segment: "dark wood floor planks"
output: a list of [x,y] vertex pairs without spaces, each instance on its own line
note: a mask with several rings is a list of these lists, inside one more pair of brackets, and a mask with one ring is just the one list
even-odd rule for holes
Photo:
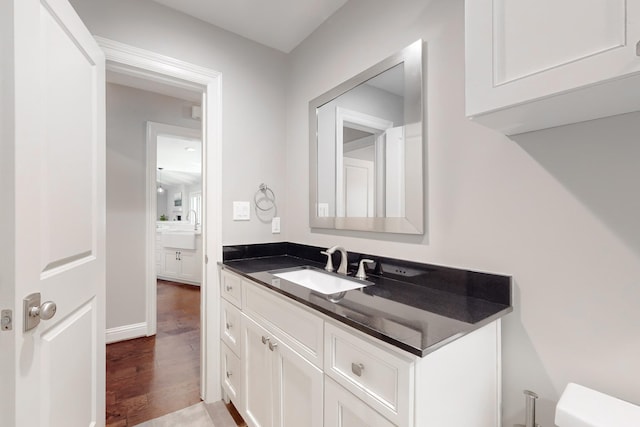
[[[125,341],[108,345],[106,353],[106,427],[129,427],[187,407],[200,402],[200,288],[168,281],[158,280],[157,319],[157,336]],[[239,427],[247,426],[231,403],[230,403],[227,408]]]
[[106,362],[107,366],[106,379],[106,426],[111,427],[129,427],[200,402],[200,288],[193,286],[158,280],[157,321],[157,336],[142,338],[107,345]]

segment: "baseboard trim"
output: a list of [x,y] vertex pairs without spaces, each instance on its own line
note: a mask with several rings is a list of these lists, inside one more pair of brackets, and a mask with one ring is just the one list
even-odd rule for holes
[[120,341],[147,336],[147,323],[145,322],[140,323],[128,325],[112,328],[106,330],[106,343],[108,344]]
[[159,279],[173,282],[181,284],[184,284],[201,287],[201,283],[199,282],[195,282],[179,278],[172,277],[168,276],[165,276],[160,273],[156,275],[156,278]]

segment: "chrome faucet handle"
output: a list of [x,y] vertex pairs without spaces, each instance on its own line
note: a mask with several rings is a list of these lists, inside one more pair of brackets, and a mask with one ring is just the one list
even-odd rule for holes
[[373,263],[376,261],[369,259],[361,259],[359,263],[359,266],[355,277],[362,280],[366,280],[367,277],[365,268],[364,264],[367,263]]
[[326,251],[321,251],[320,253],[327,256],[328,257],[326,265],[324,269],[327,271],[332,272],[335,270],[333,266],[332,259],[332,254],[331,254]]

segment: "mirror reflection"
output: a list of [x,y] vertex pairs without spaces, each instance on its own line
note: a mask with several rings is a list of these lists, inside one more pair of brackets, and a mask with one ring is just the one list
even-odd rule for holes
[[318,194],[319,216],[356,217],[404,217],[404,179],[403,164],[398,160],[403,159],[404,121],[404,64],[399,64],[323,105],[317,110],[318,134]]
[[332,228],[422,234],[422,181],[422,65],[421,50],[422,42],[418,41],[402,51],[314,100],[310,104],[311,171],[310,194],[310,223],[312,227]]

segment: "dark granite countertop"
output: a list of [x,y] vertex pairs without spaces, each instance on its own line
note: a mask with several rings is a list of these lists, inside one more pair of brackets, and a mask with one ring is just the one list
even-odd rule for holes
[[350,270],[354,270],[358,259],[369,258],[376,260],[376,268],[366,274],[372,285],[348,291],[337,300],[277,277],[272,272],[283,269],[303,266],[324,267],[316,254],[321,248],[289,243],[235,246],[225,247],[222,268],[243,276],[289,298],[299,302],[341,322],[417,356],[424,356],[446,344],[511,312],[511,277],[409,262],[361,254],[349,254]]

